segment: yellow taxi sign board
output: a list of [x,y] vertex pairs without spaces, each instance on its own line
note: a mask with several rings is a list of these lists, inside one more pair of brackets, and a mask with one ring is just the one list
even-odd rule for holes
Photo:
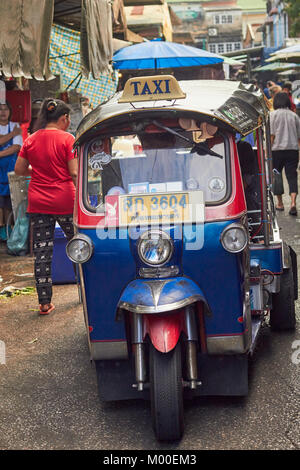
[[186,93],[183,93],[175,77],[171,75],[159,75],[155,76],[135,77],[130,79],[126,82],[122,96],[118,101],[120,103],[128,103],[146,101],[169,100],[182,99],[186,97]]

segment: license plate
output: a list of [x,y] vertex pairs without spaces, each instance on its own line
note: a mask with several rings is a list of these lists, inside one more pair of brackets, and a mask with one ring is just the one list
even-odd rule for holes
[[146,194],[124,195],[119,196],[119,222],[120,226],[124,226],[148,224],[162,224],[192,222],[198,221],[199,222],[204,220],[204,214],[203,191],[196,191],[194,192],[159,193]]

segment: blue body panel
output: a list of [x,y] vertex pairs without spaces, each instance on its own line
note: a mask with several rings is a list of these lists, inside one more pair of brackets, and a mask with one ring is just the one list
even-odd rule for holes
[[262,270],[268,270],[274,273],[278,274],[282,273],[283,269],[282,252],[281,244],[275,247],[271,246],[270,247],[258,246],[254,246],[250,248],[250,255],[251,261],[256,261],[260,266]]
[[[234,222],[239,222],[239,220],[230,220],[232,221],[208,223],[205,224],[204,243],[202,250],[183,249],[183,255],[182,264],[184,274],[198,283],[202,290],[212,313],[209,317],[205,316],[205,326],[207,335],[241,334],[244,328],[243,323],[239,322],[238,318],[242,316],[243,312],[244,267],[246,252],[235,254],[227,252],[222,246],[220,242],[220,237],[222,232],[226,226]],[[184,248],[187,241],[184,240]]]
[[[181,277],[173,278],[174,282],[167,282],[162,298],[162,303],[166,303],[167,296],[172,292],[172,298],[182,299],[184,295],[188,296],[196,294],[203,296],[211,310],[211,314],[205,317],[206,334],[211,335],[242,334],[244,325],[237,319],[243,315],[244,281],[244,273],[245,259],[248,255],[248,250],[238,254],[232,254],[225,251],[220,242],[220,234],[226,226],[240,220],[232,220],[224,222],[207,223],[200,227],[203,247],[196,244],[194,249],[190,243],[191,239],[191,230],[186,237],[184,230],[182,240],[174,240],[175,249],[173,257],[168,264],[179,263],[180,275],[190,279],[183,290],[181,282]],[[120,299],[132,302],[140,300],[141,295],[144,296],[144,302],[150,301],[149,292],[145,287],[146,279],[141,280],[137,283],[132,283],[137,277],[137,270],[141,263],[137,256],[137,240],[133,240],[126,237],[126,229],[116,229],[116,237],[103,240],[98,238],[94,229],[79,230],[92,238],[95,247],[93,255],[89,261],[82,266],[86,291],[88,318],[88,322],[92,329],[89,339],[96,341],[126,339],[123,321],[116,322],[116,310]],[[168,232],[173,235],[172,228]]]
[[118,231],[118,238],[101,240],[96,236],[96,230],[92,229],[79,230],[90,237],[94,244],[94,251],[93,255],[89,261],[82,265],[86,294],[89,326],[93,328],[90,334],[90,340],[111,340],[126,339],[125,330],[123,322],[115,322],[116,308],[123,290],[129,282],[135,278],[136,272],[136,268],[126,233],[121,240],[119,235],[122,231]]

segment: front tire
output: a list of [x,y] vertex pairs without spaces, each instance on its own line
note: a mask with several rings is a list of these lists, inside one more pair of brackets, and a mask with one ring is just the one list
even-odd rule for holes
[[183,391],[182,372],[181,349],[179,342],[174,349],[167,353],[162,353],[156,350],[151,343],[150,348],[150,376],[151,398],[151,410],[154,430],[158,440],[177,440],[181,438],[184,430],[183,407]]
[[280,279],[280,291],[272,296],[272,302],[273,306],[270,315],[270,325],[272,330],[278,331],[287,330],[291,330],[295,329],[296,320],[295,313],[295,293],[293,271],[290,257],[290,267],[284,270],[282,275]]

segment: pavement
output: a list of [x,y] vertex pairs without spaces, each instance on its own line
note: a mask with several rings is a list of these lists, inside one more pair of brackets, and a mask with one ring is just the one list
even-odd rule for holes
[[[300,300],[296,302],[297,320],[297,331],[280,334],[272,333],[266,324],[262,334],[262,338],[251,363],[249,396],[245,398],[230,397],[224,398],[204,397],[185,404],[185,433],[180,443],[164,444],[156,442],[152,429],[149,402],[133,401],[106,403],[99,402],[95,370],[90,361],[82,305],[79,301],[77,286],[73,284],[55,285],[53,299],[56,309],[48,316],[39,316],[37,297],[35,291],[21,293],[22,288],[34,287],[32,256],[17,257],[6,254],[5,244],[0,243],[0,291],[7,286],[14,286],[20,289],[19,295],[0,297],[0,339],[6,346],[5,364],[0,362],[0,450],[107,450],[111,449],[130,450],[165,450],[177,452],[183,450],[246,450],[294,450],[300,448],[299,391],[300,338]],[[278,214],[278,219],[284,238],[295,250],[300,260],[300,199],[298,203],[299,217],[288,216],[288,198],[284,197],[286,211]]]

